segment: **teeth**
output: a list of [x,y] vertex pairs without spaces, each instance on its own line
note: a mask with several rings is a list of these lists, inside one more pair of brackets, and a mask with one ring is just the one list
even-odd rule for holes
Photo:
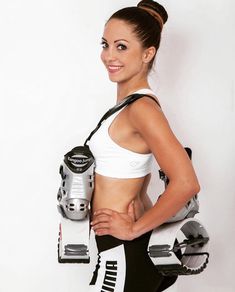
[[111,69],[115,70],[116,69],[120,69],[122,67],[120,66],[108,66],[110,70]]

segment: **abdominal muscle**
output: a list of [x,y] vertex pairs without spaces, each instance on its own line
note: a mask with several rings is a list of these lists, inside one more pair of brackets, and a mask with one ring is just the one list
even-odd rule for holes
[[152,206],[151,202],[147,194],[147,189],[150,179],[150,173],[144,177],[138,178],[121,179],[117,178],[106,177],[96,173],[95,178],[95,185],[93,197],[92,202],[92,210],[93,212],[99,209],[106,208],[114,210],[121,213],[127,213],[129,204],[134,201],[135,218],[136,220],[142,216],[144,212]]

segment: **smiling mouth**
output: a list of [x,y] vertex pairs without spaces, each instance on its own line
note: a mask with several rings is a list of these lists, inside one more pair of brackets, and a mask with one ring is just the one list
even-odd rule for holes
[[107,65],[108,72],[111,73],[115,73],[119,72],[122,68],[122,66],[118,66],[110,65],[108,67]]

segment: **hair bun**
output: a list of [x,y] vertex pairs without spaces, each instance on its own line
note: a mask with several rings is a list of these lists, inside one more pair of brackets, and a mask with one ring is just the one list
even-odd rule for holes
[[160,23],[163,27],[163,24],[165,24],[168,18],[168,15],[164,7],[160,4],[154,1],[150,0],[143,0],[139,2],[137,6],[138,7],[148,12],[159,22],[162,22]]

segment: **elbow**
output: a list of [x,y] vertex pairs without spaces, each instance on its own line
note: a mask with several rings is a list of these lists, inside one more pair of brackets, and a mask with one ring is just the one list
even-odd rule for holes
[[197,179],[191,178],[186,178],[178,181],[179,190],[180,189],[182,190],[180,191],[183,196],[183,193],[185,198],[186,196],[186,199],[189,199],[199,193],[200,189],[200,185]]
[[196,177],[189,177],[187,178],[181,178],[176,181],[172,180],[170,180],[169,186],[175,191],[178,193],[180,193],[185,200],[189,200],[190,199],[194,196],[199,193],[200,189],[200,185]]
[[187,185],[185,189],[188,190],[185,192],[189,194],[187,195],[190,197],[192,197],[200,192],[200,185],[198,181],[196,179],[195,181],[187,182]]
[[194,194],[194,195],[198,193],[199,193],[201,188],[199,183],[198,182],[194,183],[194,185],[192,187],[192,191]]

